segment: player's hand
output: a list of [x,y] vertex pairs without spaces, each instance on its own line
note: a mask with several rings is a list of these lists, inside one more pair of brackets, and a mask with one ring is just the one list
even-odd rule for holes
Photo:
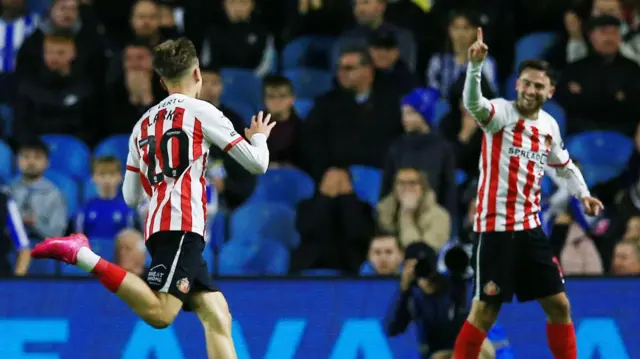
[[406,261],[405,260],[403,271],[401,275],[401,291],[408,291],[415,278],[415,267],[417,263],[417,259],[411,259]]
[[271,114],[264,115],[263,111],[260,111],[257,116],[252,116],[251,124],[250,127],[245,129],[245,136],[249,141],[255,134],[259,133],[263,134],[268,138],[273,127],[275,127],[276,121],[270,122]]
[[604,208],[604,207],[602,203],[598,198],[588,196],[583,198],[582,199],[581,201],[584,207],[584,211],[587,215],[591,216],[595,216],[599,214]]
[[488,53],[488,47],[483,41],[483,32],[482,28],[477,28],[477,38],[475,42],[471,45],[468,51],[468,56],[470,61],[475,64],[481,63],[486,57]]

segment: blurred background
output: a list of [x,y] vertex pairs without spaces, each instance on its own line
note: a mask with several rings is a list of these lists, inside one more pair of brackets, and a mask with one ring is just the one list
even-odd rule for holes
[[[435,273],[469,282],[472,272],[445,260],[449,249],[463,249],[467,256],[474,237],[472,230],[482,132],[460,104],[469,47],[480,25],[491,54],[483,66],[483,95],[515,99],[516,66],[526,58],[546,59],[557,71],[556,95],[543,108],[557,119],[569,152],[582,169],[593,193],[604,201],[606,209],[599,217],[586,217],[552,171],[542,182],[542,222],[565,273],[577,326],[580,358],[640,359],[637,331],[640,255],[640,0],[219,0],[0,0],[0,183],[0,218],[4,218],[0,247],[0,357],[10,359],[96,358],[204,358],[204,347],[195,316],[181,316],[169,331],[156,331],[140,323],[84,273],[52,261],[29,261],[29,249],[46,237],[75,232],[86,233],[96,253],[132,272],[144,276],[149,262],[140,230],[147,208],[127,209],[120,191],[130,132],[142,113],[166,96],[151,65],[151,48],[167,39],[185,35],[197,45],[203,74],[202,98],[221,109],[241,134],[255,112],[265,109],[279,122],[269,139],[272,166],[264,176],[252,176],[217,148],[211,150],[208,177],[208,227],[205,257],[229,301],[235,317],[234,337],[241,359],[258,358],[416,358],[428,352],[424,326],[411,327],[404,336],[389,327],[408,246],[419,242],[427,247],[417,258],[430,261],[425,278]],[[535,305],[507,307],[499,320],[503,338],[495,341],[496,350],[506,343],[516,358],[548,358],[542,313]]]

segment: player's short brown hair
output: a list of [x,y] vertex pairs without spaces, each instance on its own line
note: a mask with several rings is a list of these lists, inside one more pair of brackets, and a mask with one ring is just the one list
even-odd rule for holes
[[544,72],[549,78],[552,86],[556,85],[556,79],[555,74],[549,63],[543,60],[531,59],[523,61],[519,64],[518,71],[518,76],[521,76],[524,71],[530,69]]
[[96,172],[97,168],[102,167],[111,166],[115,172],[120,173],[122,169],[122,165],[119,159],[114,156],[106,155],[108,156],[102,156],[94,158],[92,162],[92,173]]
[[168,40],[156,46],[153,50],[153,57],[152,62],[154,70],[164,79],[170,81],[174,81],[180,79],[192,67],[198,63],[198,56],[194,44],[186,38],[182,37],[174,40]]

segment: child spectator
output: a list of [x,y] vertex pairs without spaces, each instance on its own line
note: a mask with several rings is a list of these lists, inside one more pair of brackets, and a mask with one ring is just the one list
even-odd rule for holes
[[17,204],[30,241],[40,241],[47,237],[54,237],[63,235],[68,224],[67,209],[64,197],[58,188],[50,181],[43,176],[49,165],[49,150],[46,144],[38,138],[34,138],[29,142],[22,143],[18,152],[18,164],[20,171],[20,178],[9,186],[8,190]]
[[135,210],[128,207],[119,191],[120,186],[122,182],[122,175],[121,164],[118,159],[112,156],[105,156],[94,159],[92,166],[92,179],[96,186],[98,196],[86,202],[84,206],[78,215],[76,221],[75,231],[79,233],[83,233],[90,238],[98,239],[114,239],[122,229],[135,227]]
[[125,270],[142,278],[146,278],[145,274],[149,268],[146,268],[146,253],[145,242],[142,233],[134,229],[125,229],[117,233],[115,241],[116,243],[114,256],[116,264]]
[[263,90],[265,105],[267,110],[278,124],[272,131],[268,140],[268,144],[270,151],[270,167],[287,166],[286,165],[299,167],[299,161],[300,145],[299,141],[301,137],[300,132],[302,124],[302,120],[297,114],[293,107],[295,99],[293,92],[293,86],[290,80],[284,76],[276,75],[269,75],[264,78],[263,83]]

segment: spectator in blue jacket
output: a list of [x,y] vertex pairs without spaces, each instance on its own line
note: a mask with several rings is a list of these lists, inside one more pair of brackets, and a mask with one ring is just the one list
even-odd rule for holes
[[94,159],[92,166],[92,179],[96,186],[97,190],[98,196],[86,202],[76,219],[75,227],[75,231],[79,233],[83,233],[90,238],[110,239],[114,239],[119,232],[126,228],[133,228],[137,225],[135,221],[136,217],[135,210],[127,206],[119,190],[122,180],[122,166],[119,160],[112,156],[105,156]]
[[[25,230],[17,204],[5,193],[0,191],[0,216],[7,218],[0,239],[0,277],[10,276],[14,275],[19,276],[26,276],[30,261],[30,242]],[[17,257],[14,269],[12,269],[8,259],[8,254],[14,249],[17,253]],[[8,240],[9,238],[13,241],[13,247]]]
[[[385,319],[385,330],[389,336],[395,336],[405,332],[411,322],[415,324],[421,359],[451,359],[453,354],[453,348],[456,336],[462,326],[469,307],[467,297],[471,287],[468,279],[455,280],[456,275],[445,276],[436,271],[436,264],[437,254],[429,247],[421,242],[406,247],[404,267],[402,272],[399,291],[395,295]],[[480,359],[513,359],[513,354],[510,349],[503,329],[497,325],[488,333],[488,338],[483,345]]]
[[364,276],[379,275],[383,276],[400,274],[402,269],[403,249],[401,244],[396,234],[381,232],[375,235],[370,242],[369,249],[367,256],[367,261],[362,264],[360,268],[360,275]]

